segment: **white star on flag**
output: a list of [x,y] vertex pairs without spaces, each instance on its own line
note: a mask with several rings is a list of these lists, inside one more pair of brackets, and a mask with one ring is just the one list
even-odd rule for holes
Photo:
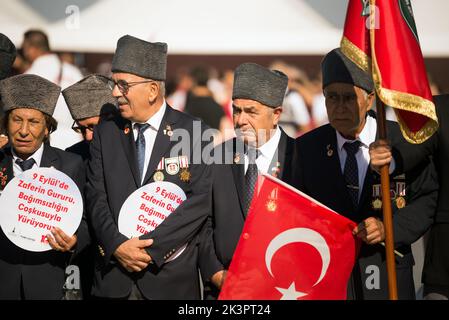
[[307,295],[306,293],[296,291],[295,284],[293,281],[288,289],[287,289],[275,287],[278,291],[282,293],[283,295],[280,300],[298,300],[296,299]]

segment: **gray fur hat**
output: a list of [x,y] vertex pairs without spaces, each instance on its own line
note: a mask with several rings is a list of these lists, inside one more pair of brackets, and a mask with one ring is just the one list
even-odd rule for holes
[[3,34],[1,32],[0,34],[0,80],[5,78],[10,75],[10,71],[16,57],[16,48],[9,38]]
[[92,74],[63,90],[62,93],[67,104],[73,119],[76,120],[99,116],[112,110],[117,107],[117,99],[113,97],[112,92],[107,82],[107,78],[100,75]]
[[264,105],[274,108],[280,106],[282,106],[288,83],[288,77],[283,73],[277,70],[271,70],[254,63],[244,63],[237,67],[234,74],[234,81],[232,99],[248,99],[257,101]]
[[18,108],[30,108],[38,110],[52,117],[58,99],[60,94],[61,88],[55,84],[39,76],[31,74],[23,74],[10,77],[0,81],[0,93],[2,100],[4,111],[12,110]]
[[322,61],[321,65],[322,75],[322,83],[323,89],[331,83],[347,83],[361,88],[370,93],[374,91],[374,84],[371,76],[360,68],[342,53],[341,48],[336,48],[327,54]]
[[112,63],[112,72],[116,73],[121,72],[134,74],[144,78],[160,81],[166,81],[167,50],[167,44],[159,42],[152,43],[133,37],[129,35],[125,35],[118,40],[116,49]]

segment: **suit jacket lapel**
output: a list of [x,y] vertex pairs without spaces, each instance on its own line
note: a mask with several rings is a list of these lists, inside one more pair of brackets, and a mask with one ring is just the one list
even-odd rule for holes
[[[324,166],[320,169],[325,169],[329,168],[330,172],[325,174],[329,177],[335,177],[334,184],[335,182],[336,197],[339,197],[344,203],[346,208],[348,208],[348,212],[342,213],[348,216],[354,212],[355,212],[356,208],[354,208],[353,204],[347,189],[345,178],[342,172],[336,135],[335,129],[333,131],[332,137],[330,141],[330,144],[326,146],[327,152],[328,152],[327,157],[331,162],[329,166]],[[331,156],[328,155],[332,153]],[[329,152],[330,149],[332,152]]]
[[[288,175],[289,174],[288,170],[285,170],[285,165],[290,165],[285,162],[292,158],[291,157],[293,149],[293,145],[289,143],[289,138],[285,132],[281,129],[281,135],[280,140],[278,146],[269,166],[269,170],[268,174],[275,176],[281,179],[284,179],[284,174]],[[280,170],[276,175],[276,169]]]
[[56,155],[53,151],[51,147],[46,143],[45,142],[41,160],[40,167],[49,167],[54,166],[58,159]]
[[144,186],[150,180],[157,168],[157,166],[164,155],[166,154],[167,150],[170,150],[173,145],[179,141],[170,141],[170,136],[163,132],[165,131],[167,126],[170,126],[172,130],[176,129],[174,124],[178,121],[178,116],[168,104],[165,113],[160,125],[152,151],[150,159],[145,176],[143,183]]
[[[239,162],[232,165],[231,166],[233,174],[234,180],[234,182],[240,205],[243,219],[245,219],[243,201],[245,184],[244,159],[244,155],[239,155],[240,160]],[[233,156],[237,156],[236,154]]]
[[131,123],[129,121],[125,121],[122,123],[118,123],[120,131],[120,139],[125,153],[137,188],[141,187],[140,186],[140,175],[138,170],[138,166],[137,162],[136,153],[135,141],[133,131],[131,127]]

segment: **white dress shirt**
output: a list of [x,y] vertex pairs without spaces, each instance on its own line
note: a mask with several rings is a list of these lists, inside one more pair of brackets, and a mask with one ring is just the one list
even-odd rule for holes
[[[26,160],[33,158],[35,162],[32,168],[39,167],[41,162],[42,157],[43,153],[44,146],[43,142],[40,147],[29,157]],[[22,160],[22,159],[18,157],[13,148],[11,148],[13,157],[13,170],[14,176],[18,176],[19,174],[23,173],[23,171],[20,166],[16,163],[17,158],[18,159]]]
[[[259,156],[256,160],[257,167],[260,173],[269,173],[269,167],[275,154],[278,147],[281,136],[281,131],[278,125],[274,134],[268,141],[258,148],[259,152]],[[245,153],[245,175],[247,170],[249,162],[247,155]]]
[[[377,127],[377,123],[376,119],[368,115],[366,119],[365,125],[362,131],[357,139],[361,142],[360,148],[361,152],[357,152],[355,156],[357,163],[358,167],[359,189],[359,201],[361,195],[364,183],[365,178],[369,165],[370,161],[369,150],[369,145],[376,140]],[[344,169],[345,163],[347,157],[347,153],[343,146],[344,146],[345,142],[353,142],[356,140],[349,140],[345,138],[337,131],[336,131],[338,151],[342,173],[344,173]],[[391,174],[394,170],[395,165],[394,158],[390,165],[389,170]]]
[[[146,121],[150,126],[144,131],[145,143],[145,158],[143,174],[141,179],[141,183],[142,183],[146,174],[147,168],[149,164],[152,152],[158,131],[164,115],[166,110],[166,104],[165,100],[160,108],[151,118]],[[137,140],[138,130],[135,126],[136,122],[132,122],[132,126],[134,135],[135,142]]]

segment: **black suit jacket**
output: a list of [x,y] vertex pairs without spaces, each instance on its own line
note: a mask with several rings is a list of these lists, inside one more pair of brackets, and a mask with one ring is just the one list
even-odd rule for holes
[[423,283],[430,286],[446,288],[444,294],[447,295],[447,289],[449,286],[449,254],[448,245],[449,223],[449,181],[449,94],[434,96],[434,101],[439,122],[439,127],[436,133],[424,143],[420,144],[412,144],[404,142],[395,146],[398,152],[394,159],[399,163],[397,170],[399,172],[421,166],[421,163],[427,161],[428,157],[433,157],[438,175],[439,185],[439,195],[435,218],[435,224],[431,230],[426,249],[426,254],[423,271]]
[[[187,198],[170,216],[153,231],[139,238],[144,239],[154,239],[154,243],[146,249],[154,261],[148,268],[138,273],[129,273],[120,264],[113,255],[118,246],[129,239],[118,231],[118,219],[120,210],[127,197],[141,187],[136,158],[135,141],[130,122],[118,116],[101,122],[95,129],[94,138],[91,144],[86,195],[90,222],[99,246],[99,252],[96,266],[93,296],[121,298],[129,295],[133,281],[137,284],[144,296],[149,299],[199,299],[199,282],[197,266],[198,234],[207,217],[210,200],[210,168],[203,162],[201,148],[206,146],[209,141],[201,142],[201,134],[206,126],[197,119],[177,111],[167,105],[154,145],[143,184],[154,182],[153,176],[162,157],[187,156],[189,160],[190,181],[182,181],[179,174],[171,175],[164,170],[165,181],[174,183],[183,189]],[[178,142],[167,134],[167,127],[171,128],[175,137],[179,128],[185,135],[182,141],[187,143],[186,148],[177,148]],[[177,249],[189,242],[187,249],[176,260],[165,262]]]
[[[369,217],[382,217],[382,211],[373,209],[373,202],[376,198],[376,188],[380,183],[380,177],[368,167],[358,208],[354,208],[347,190],[339,159],[336,131],[328,124],[314,130],[297,139],[294,158],[293,186],[339,213],[358,223]],[[394,213],[394,239],[397,250],[404,254],[404,258],[396,257],[399,299],[414,299],[415,295],[412,274],[413,258],[411,251],[410,244],[417,240],[431,225],[433,218],[437,195],[437,183],[434,167],[430,161],[415,170],[406,173],[405,177],[391,177],[392,193],[396,192],[396,187],[405,182],[406,186],[406,201],[408,205],[402,209],[398,210],[394,197],[392,205]],[[353,299],[388,299],[387,280],[384,247],[380,245],[369,245],[363,244],[348,287],[348,298]],[[403,139],[396,123],[388,121],[387,126],[388,136],[394,146]],[[374,272],[371,266],[377,266],[380,274],[379,290],[376,285],[369,290],[366,284],[376,280],[371,276]]]
[[[69,253],[63,253],[52,250],[43,252],[32,252],[24,250],[16,246],[0,230],[0,299],[20,299],[21,281],[23,282],[24,295],[26,299],[61,299],[63,294],[63,287],[65,279],[65,267],[69,264],[70,260],[73,255]],[[84,165],[80,157],[50,146],[45,143],[40,167],[52,167],[68,175],[77,185],[82,192],[85,182],[85,172]],[[6,168],[7,183],[13,178],[13,169],[11,148],[7,146],[0,151],[0,168]],[[83,219],[76,233],[78,240],[76,247],[77,252],[81,251],[88,243],[89,239],[86,220]]]
[[[230,264],[245,222],[244,203],[244,164],[243,143],[236,139],[231,139],[216,147],[214,151],[214,158],[216,162],[213,167],[212,192],[212,212],[209,220],[210,226],[209,231],[204,231],[205,237],[209,237],[209,241],[202,241],[200,267],[203,278],[207,280],[217,271],[228,268]],[[281,136],[278,147],[269,167],[270,173],[289,184],[291,174],[291,167],[293,152],[294,140],[284,133],[281,128]]]
[[72,153],[76,154],[82,157],[83,161],[87,164],[87,163],[90,158],[90,145],[88,141],[84,140],[81,141],[67,148],[66,151]]
[[[411,144],[404,141],[393,147],[399,152],[395,155],[395,159],[398,164],[396,171],[399,173],[412,169],[417,166],[422,162],[427,160],[429,156],[433,156],[438,175],[440,187],[440,194],[445,195],[449,194],[449,168],[447,164],[449,160],[449,94],[434,96],[434,100],[436,108],[437,115],[439,122],[439,127],[436,133],[424,143],[420,144]],[[449,197],[443,196],[439,198],[437,212],[435,219],[436,223],[449,223]]]

